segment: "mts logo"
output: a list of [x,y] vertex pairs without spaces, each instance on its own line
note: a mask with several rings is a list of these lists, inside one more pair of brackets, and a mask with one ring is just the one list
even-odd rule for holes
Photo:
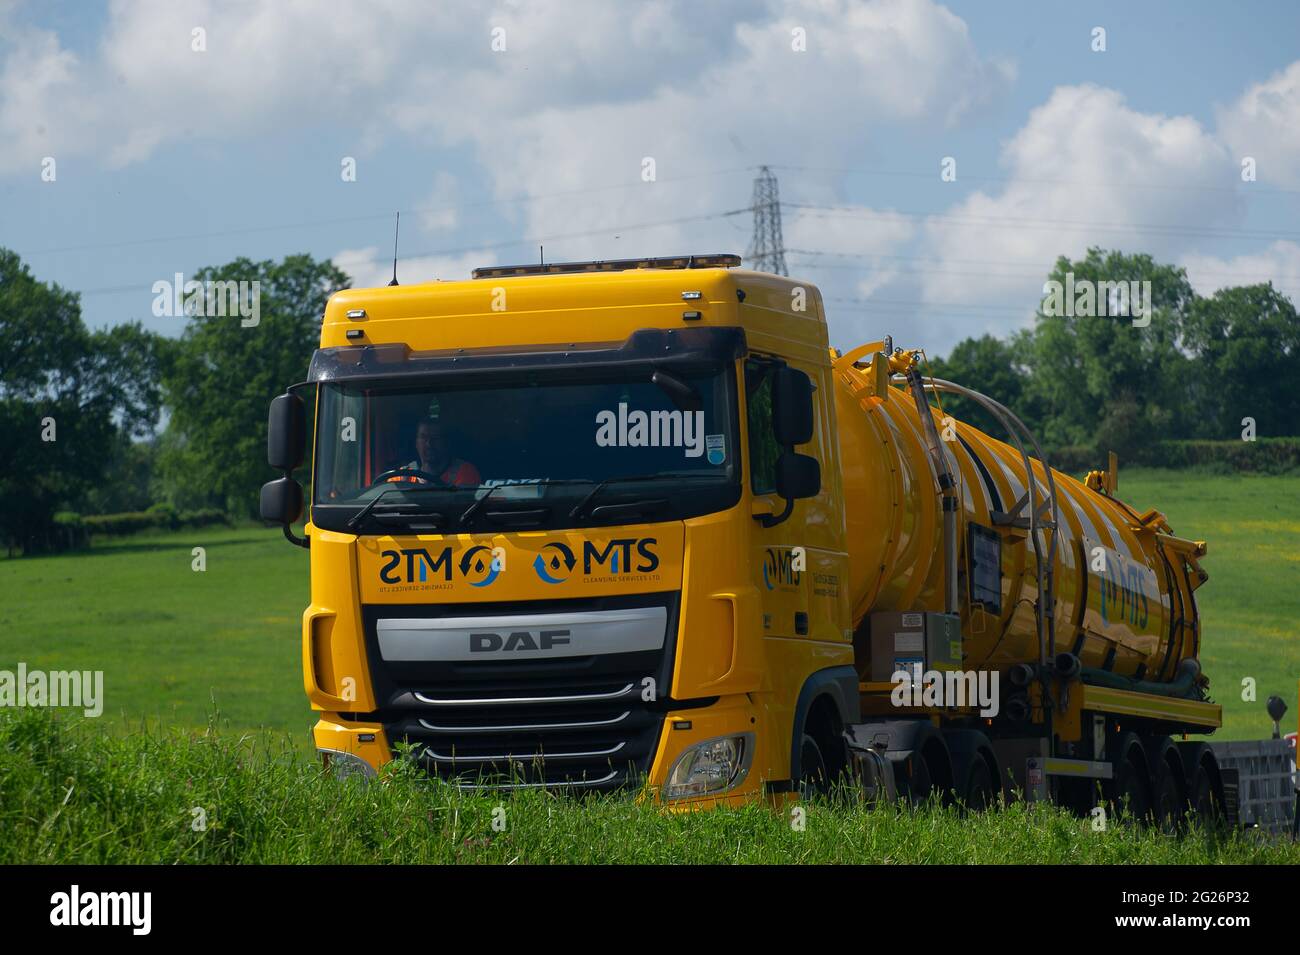
[[[426,582],[441,575],[444,581],[451,581],[453,576],[452,547],[446,546],[434,557],[426,548],[417,548],[382,551],[386,562],[380,570],[380,579],[387,584]],[[462,554],[458,564],[461,576],[474,587],[481,588],[491,586],[505,569],[505,552],[503,548],[477,544],[469,548]],[[405,560],[404,578],[396,574]]]
[[[424,582],[442,572],[444,581],[452,580],[453,566],[450,547],[445,547],[435,559],[426,548],[418,548],[382,551],[382,556],[388,560],[380,570],[380,579],[388,584]],[[404,578],[394,573],[403,562],[405,557],[405,574]]]
[[[659,557],[652,547],[658,543],[653,537],[640,539],[619,539],[609,540],[602,549],[590,541],[585,541],[583,545],[583,570],[585,575],[592,575],[594,566],[597,573],[606,572],[612,574],[626,573],[631,570],[641,573],[650,573],[659,567]],[[633,566],[633,550],[641,560]]]
[[1146,627],[1149,615],[1148,599],[1142,588],[1142,574],[1139,568],[1130,563],[1120,567],[1117,562],[1112,562],[1102,577],[1100,611],[1103,620],[1109,623],[1118,620],[1127,622],[1140,628]]
[[784,589],[797,588],[801,582],[802,574],[806,569],[806,553],[803,547],[794,547],[789,549],[781,548],[766,548],[763,565],[763,576],[765,585],[768,590],[774,590],[779,586]]
[[532,631],[513,631],[508,634],[490,632],[470,633],[470,651],[476,653],[527,651],[545,651],[570,643],[570,630],[540,630],[535,636]]

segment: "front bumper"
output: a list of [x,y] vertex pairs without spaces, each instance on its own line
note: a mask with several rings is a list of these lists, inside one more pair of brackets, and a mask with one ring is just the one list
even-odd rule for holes
[[[664,718],[644,780],[646,794],[675,810],[697,809],[720,805],[737,805],[758,797],[764,792],[762,767],[771,764],[764,745],[770,734],[763,732],[760,710],[746,696],[721,699],[707,707],[669,711]],[[752,733],[754,748],[748,770],[729,790],[689,798],[664,800],[662,794],[670,771],[681,755],[695,745],[711,739]],[[384,724],[355,722],[344,719],[337,714],[323,713],[313,731],[315,745],[322,754],[341,753],[363,761],[377,774],[395,756]],[[624,778],[616,788],[602,784],[589,787],[554,785],[555,789],[594,789],[633,788],[637,781]],[[521,785],[517,778],[513,783],[509,779],[491,788],[504,790]],[[481,783],[467,779],[454,779],[463,788],[477,788]]]

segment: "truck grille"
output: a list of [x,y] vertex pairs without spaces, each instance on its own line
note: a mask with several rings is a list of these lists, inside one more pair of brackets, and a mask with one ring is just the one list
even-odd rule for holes
[[[367,643],[384,725],[390,743],[405,742],[413,746],[413,754],[429,773],[468,787],[607,790],[637,785],[649,771],[667,708],[662,697],[670,686],[677,617],[676,593],[575,601],[553,601],[508,605],[444,605],[370,606],[363,608]],[[379,651],[378,620],[485,617],[507,615],[586,613],[651,606],[666,608],[666,631],[661,648],[520,661],[385,660]],[[659,699],[644,700],[646,678],[654,679]]]

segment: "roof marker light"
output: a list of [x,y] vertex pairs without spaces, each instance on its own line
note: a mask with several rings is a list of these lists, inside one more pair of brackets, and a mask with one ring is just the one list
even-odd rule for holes
[[549,263],[530,265],[496,266],[476,268],[471,272],[472,279],[497,278],[515,276],[591,272],[617,272],[644,269],[674,269],[733,268],[740,267],[741,259],[739,255],[727,253],[706,254],[628,259]]

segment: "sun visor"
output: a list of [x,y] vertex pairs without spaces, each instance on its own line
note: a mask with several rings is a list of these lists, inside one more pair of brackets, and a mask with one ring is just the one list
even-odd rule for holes
[[705,366],[734,361],[748,352],[743,328],[709,326],[678,329],[639,329],[622,342],[477,349],[467,348],[417,352],[401,343],[325,348],[314,352],[307,380],[314,382],[360,378],[395,378],[436,375],[470,375],[561,371],[605,367],[611,370],[644,368]]

